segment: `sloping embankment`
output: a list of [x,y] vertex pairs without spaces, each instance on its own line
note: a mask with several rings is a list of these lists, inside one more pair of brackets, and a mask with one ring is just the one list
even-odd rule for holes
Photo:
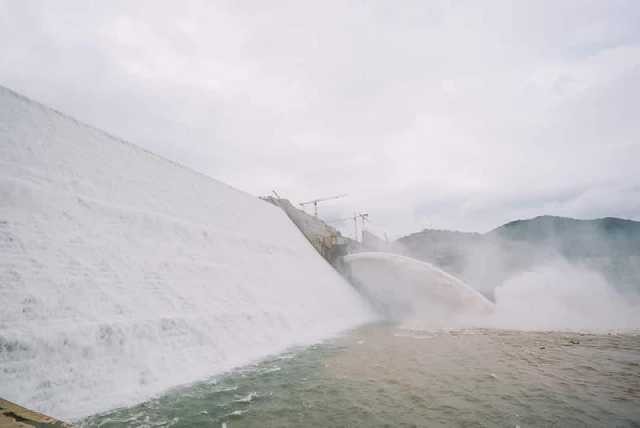
[[34,411],[22,407],[14,403],[4,400],[0,398],[0,428],[29,428],[33,427],[42,428],[70,428],[71,425]]
[[369,309],[360,297],[317,253],[279,208],[84,125],[0,87],[0,354],[0,396],[55,416],[70,419],[141,401],[172,386],[201,379],[296,344],[318,340],[370,319]]

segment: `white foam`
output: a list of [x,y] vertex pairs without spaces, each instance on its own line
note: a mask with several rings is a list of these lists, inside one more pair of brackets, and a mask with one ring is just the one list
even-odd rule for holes
[[58,417],[73,418],[139,402],[172,386],[198,380],[292,346],[312,342],[370,319],[369,307],[329,265],[325,263],[279,209],[233,188],[158,157],[0,88],[0,396]]
[[601,274],[584,266],[576,265],[559,259],[551,263],[539,266],[532,270],[520,273],[509,279],[495,289],[496,305],[495,316],[489,326],[526,330],[564,330],[597,332],[601,331],[622,330],[627,331],[640,328],[640,301],[637,294],[623,295],[610,285]]
[[637,295],[622,295],[606,282],[605,277],[582,266],[572,264],[560,259],[512,277],[495,289],[496,304],[490,302],[467,284],[430,264],[399,255],[383,253],[359,253],[345,257],[345,262],[351,268],[353,278],[358,282],[361,289],[381,311],[387,317],[401,322],[402,328],[410,330],[457,329],[471,327],[528,330],[556,330],[597,332],[614,330],[631,331],[640,328],[640,301]]

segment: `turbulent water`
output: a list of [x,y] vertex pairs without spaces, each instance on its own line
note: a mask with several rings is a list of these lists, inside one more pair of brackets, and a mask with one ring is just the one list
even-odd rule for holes
[[527,427],[532,426],[640,426],[640,333],[613,334],[543,333],[500,330],[409,330],[395,325],[384,324],[365,327],[323,344],[291,351],[249,367],[188,387],[176,390],[138,406],[88,418],[79,423],[84,427],[157,426],[191,427],[202,426],[225,427],[348,426],[352,427],[475,426]]
[[0,86],[0,361],[0,397],[63,419],[71,419],[141,402],[169,388],[200,380],[296,345],[313,343],[373,319],[371,310],[347,282],[325,262],[280,209],[215,180],[161,158],[26,99]]
[[460,280],[428,263],[396,254],[380,252],[361,252],[343,257],[348,268],[351,281],[355,283],[358,289],[385,318],[396,320],[417,319],[430,325],[449,326],[484,318],[495,312],[494,305],[477,291]]

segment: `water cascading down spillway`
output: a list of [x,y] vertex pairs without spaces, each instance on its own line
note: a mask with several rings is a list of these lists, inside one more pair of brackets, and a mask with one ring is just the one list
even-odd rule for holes
[[374,318],[368,303],[318,254],[280,209],[213,179],[155,155],[0,87],[0,397],[55,417],[73,421],[84,416],[138,403],[177,385],[198,381],[294,346],[318,341]]
[[385,318],[398,321],[419,320],[434,326],[446,326],[463,325],[469,321],[481,319],[493,313],[494,304],[464,282],[428,263],[397,254],[378,252],[363,252],[345,256],[344,261],[351,280],[363,295],[367,297]]

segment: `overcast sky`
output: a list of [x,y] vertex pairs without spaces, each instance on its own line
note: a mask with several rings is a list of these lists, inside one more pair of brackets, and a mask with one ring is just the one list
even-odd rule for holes
[[339,218],[360,210],[370,213],[372,230],[394,237],[428,227],[484,232],[512,219],[548,214],[587,218],[617,216],[640,220],[640,2],[636,1],[349,1],[50,1],[0,0],[0,83],[77,118],[253,194],[268,194],[274,189],[294,202],[346,192],[349,196],[320,206],[324,218]]

